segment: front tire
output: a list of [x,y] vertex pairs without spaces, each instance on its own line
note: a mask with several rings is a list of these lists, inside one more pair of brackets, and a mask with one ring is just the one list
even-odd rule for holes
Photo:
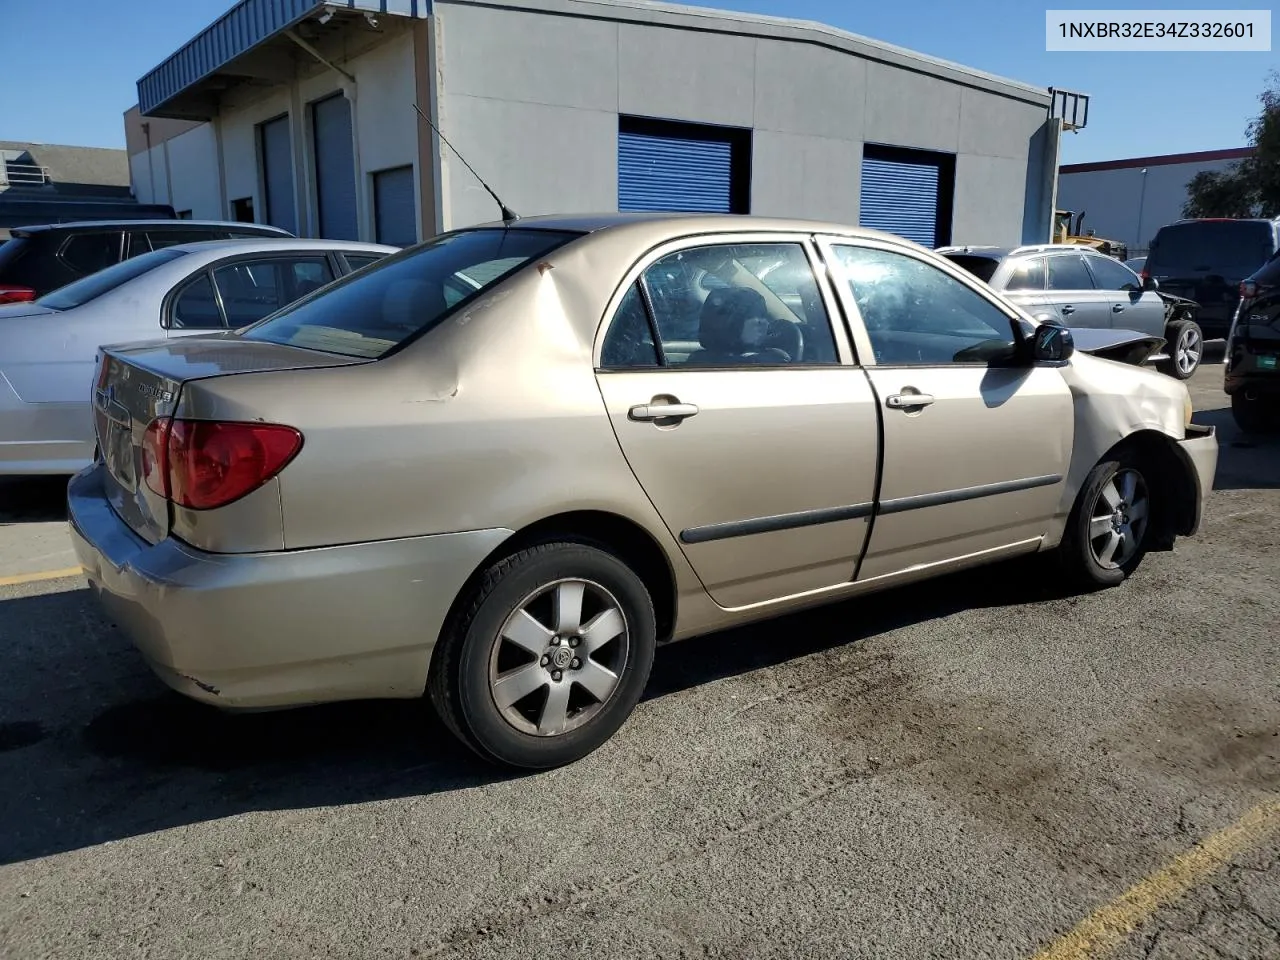
[[562,541],[541,544],[518,551],[485,569],[440,638],[428,684],[429,695],[442,720],[464,743],[490,762],[525,769],[545,769],[576,761],[598,748],[620,728],[639,701],[651,669],[656,645],[656,623],[652,601],[642,580],[619,557],[586,543]]
[[1190,320],[1176,320],[1167,325],[1165,336],[1171,357],[1165,364],[1164,372],[1178,380],[1186,380],[1193,376],[1200,366],[1204,352],[1204,335],[1198,324]]
[[1141,461],[1129,454],[1124,453],[1096,465],[1087,477],[1069,518],[1060,549],[1060,558],[1064,571],[1073,582],[1083,587],[1109,587],[1118,585],[1134,572],[1146,554],[1151,535],[1153,497]]

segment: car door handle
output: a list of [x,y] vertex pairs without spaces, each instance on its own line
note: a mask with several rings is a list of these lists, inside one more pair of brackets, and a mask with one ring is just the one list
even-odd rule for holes
[[670,419],[681,420],[694,416],[699,412],[699,408],[693,403],[651,403],[632,406],[629,411],[629,416],[631,420],[649,422],[664,419]]
[[1061,312],[1064,314],[1069,315],[1075,312],[1074,306],[1069,304],[1061,307]]
[[886,399],[886,405],[891,408],[902,409],[927,406],[935,402],[935,398],[931,395],[919,393],[889,395]]
[[1125,306],[1121,304],[1114,304],[1112,307],[1112,312],[1116,313],[1120,313],[1125,310]]

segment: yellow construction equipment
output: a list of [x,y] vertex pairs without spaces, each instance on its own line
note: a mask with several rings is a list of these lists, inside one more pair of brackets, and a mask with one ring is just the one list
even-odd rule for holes
[[1085,214],[1082,210],[1077,218],[1073,211],[1055,210],[1053,243],[1076,244],[1088,246],[1102,253],[1124,261],[1128,256],[1127,245],[1118,241],[1096,237],[1091,229],[1087,234],[1081,232]]

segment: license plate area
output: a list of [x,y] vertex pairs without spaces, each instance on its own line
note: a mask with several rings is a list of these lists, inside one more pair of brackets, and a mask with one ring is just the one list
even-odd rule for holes
[[95,400],[98,417],[99,446],[109,473],[121,487],[131,492],[136,490],[136,471],[133,444],[133,418],[127,409],[115,400],[108,391],[98,389]]

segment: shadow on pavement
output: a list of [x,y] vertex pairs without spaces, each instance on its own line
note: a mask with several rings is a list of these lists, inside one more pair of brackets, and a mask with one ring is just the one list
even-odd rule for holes
[[1219,458],[1214,484],[1214,490],[1280,489],[1280,435],[1245,434],[1236,425],[1229,408],[1196,411],[1193,422],[1216,427],[1219,444]]
[[68,477],[0,478],[0,524],[61,521],[66,519],[66,496]]
[[[99,619],[88,590],[0,601],[0,635],[11,637],[0,682],[0,804],[0,863],[9,863],[254,810],[341,805],[456,790],[516,776],[482,763],[448,734],[424,701],[355,702],[271,713],[228,715],[163,690],[123,636]],[[723,677],[767,667],[970,607],[1024,604],[1062,595],[1026,561],[969,573],[660,648],[645,699],[671,695]]]

